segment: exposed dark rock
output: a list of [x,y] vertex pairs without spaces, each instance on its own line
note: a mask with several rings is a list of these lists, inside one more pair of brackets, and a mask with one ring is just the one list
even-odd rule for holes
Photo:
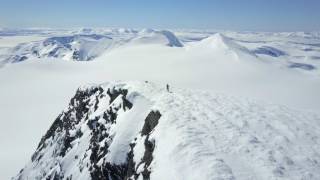
[[125,98],[128,92],[128,90],[124,89],[118,89],[118,90],[114,88],[112,90],[108,89],[107,91],[107,95],[108,94],[110,98],[110,103],[109,101],[110,105],[119,95],[123,95]]
[[313,51],[315,49],[311,48],[306,48],[302,50],[306,51]]
[[277,57],[286,55],[286,53],[285,52],[273,47],[267,46],[263,46],[258,48],[254,50],[253,49],[253,53],[257,54],[261,54],[268,55],[273,57]]
[[[91,162],[90,173],[92,179],[105,179],[120,180],[124,179],[127,175],[128,168],[128,164],[118,165],[114,165],[109,163],[104,160],[104,158],[108,152],[109,144],[107,143],[112,141],[112,137],[109,135],[108,130],[104,124],[98,122],[98,118],[93,120],[89,120],[88,123],[89,128],[92,129],[92,137],[90,141],[90,145],[89,149],[91,149],[90,162]],[[132,103],[125,98],[127,94],[127,90],[119,89],[120,90],[112,89],[114,90],[107,89],[107,93],[110,98],[110,104],[120,95],[122,95],[122,106],[124,111],[128,110],[132,108]],[[112,124],[116,123],[117,115],[117,111],[121,108],[117,107],[110,107],[103,115],[103,119],[105,119],[107,124]],[[103,160],[102,166],[97,164],[102,158]],[[104,146],[100,146],[100,144],[104,139],[105,141]]]
[[127,173],[124,179],[130,179],[133,175],[134,179],[137,179],[138,177],[138,173],[137,175],[135,167],[136,163],[134,161],[134,155],[133,150],[136,144],[135,143],[131,143],[130,146],[130,151],[127,155]]
[[163,34],[168,40],[169,41],[167,45],[171,47],[183,47],[183,45],[177,37],[173,33],[169,31],[164,30],[160,32],[162,33],[160,34]]
[[13,63],[20,62],[24,61],[28,59],[28,57],[23,55],[22,56],[16,55],[10,58],[14,60],[12,61]]
[[297,68],[305,70],[313,70],[317,68],[312,65],[303,63],[291,63],[293,64],[289,65],[289,68]]
[[[101,93],[104,90],[100,87],[97,87],[93,88],[84,90],[78,89],[75,95],[70,101],[69,107],[67,111],[61,113],[56,119],[47,132],[42,138],[38,146],[36,153],[46,146],[45,141],[50,138],[55,136],[56,133],[61,132],[65,129],[66,135],[65,133],[64,144],[65,148],[63,148],[63,152],[60,153],[62,154],[66,153],[64,151],[67,150],[70,146],[70,142],[74,140],[74,137],[70,137],[69,132],[69,130],[73,128],[76,124],[78,124],[81,119],[85,117],[88,112],[89,108],[88,108],[90,97],[91,96],[95,94],[97,92]],[[33,161],[35,157],[32,157]]]
[[125,98],[125,96],[122,96],[123,106],[122,106],[124,111],[128,109],[131,109],[133,105],[132,103]]
[[[152,156],[155,146],[155,141],[149,139],[150,134],[154,129],[156,127],[161,116],[161,113],[158,111],[151,111],[146,118],[145,121],[143,128],[142,127],[141,135],[146,137],[144,142],[145,150],[143,157],[141,161],[137,166],[136,169],[138,169],[140,165],[144,165],[142,173],[143,180],[149,180],[150,178],[151,170],[150,172],[149,167],[153,159],[153,154]],[[136,180],[138,176],[135,172],[135,178]]]
[[[76,140],[82,137],[83,133],[78,126],[85,122],[90,130],[90,140],[86,151],[82,157],[76,154],[73,159],[79,162],[78,170],[82,173],[84,168],[87,168],[90,173],[91,179],[96,180],[136,180],[141,177],[145,180],[149,180],[151,172],[149,167],[153,159],[153,153],[155,146],[155,141],[149,137],[152,132],[157,125],[161,115],[159,111],[151,111],[145,119],[140,135],[145,137],[144,142],[138,142],[136,137],[133,143],[128,144],[130,150],[127,154],[126,161],[122,164],[113,164],[107,161],[106,158],[109,151],[109,147],[113,141],[114,135],[110,135],[110,128],[117,123],[117,119],[119,111],[129,111],[134,105],[126,98],[128,90],[119,88],[120,89],[113,88],[106,91],[101,87],[96,87],[85,89],[78,89],[74,97],[70,100],[69,107],[58,116],[44,136],[42,138],[36,151],[32,157],[32,161],[40,162],[45,153],[41,151],[54,143],[53,157],[62,157],[66,156]],[[97,110],[101,99],[106,95],[110,97],[109,106],[107,110],[102,115],[98,115],[93,118],[91,113]],[[44,171],[41,177],[55,180],[66,179],[71,180],[73,176],[64,177],[63,167],[61,167],[56,170],[49,172],[52,174],[46,175]],[[145,151],[140,162],[134,162],[134,150],[136,143],[144,143]],[[143,165],[142,172],[137,172],[138,167]],[[122,97],[115,104],[114,101],[118,96]],[[55,168],[56,165],[49,168]]]
[[145,166],[149,166],[151,163],[153,159],[152,155],[154,148],[155,142],[151,140],[149,140],[149,136],[148,135],[144,143],[145,147],[145,152],[143,158],[144,159],[142,159],[145,164]]
[[151,140],[149,140],[149,135],[147,135],[147,136],[144,143],[145,147],[145,150],[144,155],[142,159],[141,164],[138,165],[138,168],[143,162],[144,164],[144,170],[142,172],[143,180],[149,180],[150,178],[151,171],[148,168],[150,165],[153,159],[153,154],[155,142]]
[[75,50],[73,53],[72,58],[75,60],[80,60],[81,59],[81,55],[79,51]]
[[148,115],[145,120],[145,123],[142,129],[141,134],[144,135],[148,135],[154,128],[158,123],[159,119],[160,119],[161,115],[159,111],[151,111]]
[[320,60],[320,56],[311,56],[310,58],[313,60]]
[[65,156],[66,153],[69,148],[71,148],[71,142],[75,140],[76,139],[75,137],[71,137],[68,130],[67,132],[66,130],[66,134],[63,140],[63,145],[60,151],[60,155],[59,153],[60,156]]
[[50,175],[45,179],[48,180],[62,180],[63,179],[63,175],[59,174],[58,172],[54,172],[54,173]]

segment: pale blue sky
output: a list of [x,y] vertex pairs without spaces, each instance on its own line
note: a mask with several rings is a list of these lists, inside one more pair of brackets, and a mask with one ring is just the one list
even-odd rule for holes
[[157,28],[204,28],[234,30],[285,31],[320,31],[320,0],[160,0],[55,0],[0,0],[0,26],[7,27],[108,27]]

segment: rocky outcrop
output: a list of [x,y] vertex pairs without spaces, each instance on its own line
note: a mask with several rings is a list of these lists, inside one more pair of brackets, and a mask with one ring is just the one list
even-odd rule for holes
[[[150,178],[151,171],[150,169],[150,165],[153,159],[153,153],[155,146],[155,140],[149,137],[152,132],[157,125],[161,116],[160,112],[158,111],[151,111],[146,118],[141,132],[141,136],[145,139],[143,143],[144,143],[144,147],[145,151],[144,150],[143,156],[140,162],[134,162],[133,158],[134,156],[134,148],[137,143],[137,142],[132,143],[131,146],[131,150],[128,155],[128,169],[127,178],[137,180],[139,176],[142,176],[143,180],[149,180]],[[139,172],[139,169],[142,169],[142,171]]]
[[[145,180],[150,179],[151,172],[149,167],[153,159],[152,154],[155,147],[155,140],[148,137],[157,125],[161,115],[159,111],[151,111],[147,116],[143,125],[132,142],[127,144],[128,150],[126,154],[125,161],[121,163],[115,163],[108,159],[110,145],[114,142],[114,137],[117,132],[113,132],[117,127],[118,116],[122,115],[131,110],[135,105],[127,99],[128,90],[120,87],[112,87],[105,89],[101,86],[96,87],[79,88],[74,96],[70,101],[68,108],[63,111],[55,120],[47,132],[42,138],[36,150],[31,159],[30,167],[23,168],[16,179],[53,179],[57,180],[62,179],[76,179],[80,176],[86,176],[90,179],[96,180],[107,179],[113,180],[134,179],[138,179],[140,175]],[[134,162],[134,151],[136,143],[144,143],[145,152],[140,162]],[[66,164],[76,167],[76,172],[70,172]],[[138,142],[137,139],[143,137],[144,141]],[[143,166],[143,172],[138,170],[140,166]]]

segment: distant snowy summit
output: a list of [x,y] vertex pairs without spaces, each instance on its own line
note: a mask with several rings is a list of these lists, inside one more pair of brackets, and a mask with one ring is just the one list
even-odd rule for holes
[[320,147],[320,116],[313,114],[292,110],[282,106],[265,104],[223,95],[185,89],[178,89],[174,87],[148,82],[118,82],[79,88],[67,107],[55,120],[47,132],[42,138],[29,163],[13,179],[25,180],[29,179],[40,180],[44,179],[87,180],[107,179],[111,180],[135,179],[152,180],[175,179],[191,180],[198,179],[206,180],[213,179],[286,179],[290,180],[301,179],[315,180],[320,179],[320,157],[318,151]]
[[[203,50],[206,50],[211,53],[217,55],[222,55],[233,54],[237,59],[241,58],[244,60],[249,57],[250,59],[250,56],[255,57],[256,57],[256,55],[248,49],[245,47],[240,45],[230,38],[220,33],[215,33],[215,34],[203,39],[197,43],[193,44],[195,48],[199,48]],[[241,56],[243,57],[238,57]]]
[[166,30],[158,31],[153,30],[149,29],[143,29],[143,30],[139,32],[139,35],[131,40],[132,43],[143,44],[161,44],[166,45],[172,47],[183,47],[183,45],[177,37],[171,32]]

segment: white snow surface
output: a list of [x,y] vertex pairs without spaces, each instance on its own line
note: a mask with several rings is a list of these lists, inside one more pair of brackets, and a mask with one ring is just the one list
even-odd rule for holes
[[[202,91],[183,89],[171,87],[170,92],[167,91],[164,84],[156,84],[148,82],[114,82],[103,84],[104,89],[116,87],[120,87],[129,90],[128,96],[133,105],[131,110],[124,112],[120,112],[117,122],[111,126],[111,131],[114,137],[107,155],[107,161],[116,164],[123,164],[130,149],[129,145],[139,134],[148,112],[152,110],[158,110],[162,114],[158,124],[150,134],[155,143],[155,149],[153,153],[153,160],[150,166],[151,173],[150,180],[176,179],[180,180],[209,179],[286,179],[290,180],[306,179],[315,180],[320,178],[320,156],[319,152],[320,144],[320,115],[302,112],[274,104],[267,104],[246,99]],[[72,174],[73,179],[88,179],[90,175],[85,166],[83,170],[79,172],[79,166],[88,162],[88,157],[84,156],[89,143],[89,137],[88,128],[82,128],[83,135],[64,157],[52,159],[51,154],[56,146],[48,147],[41,161],[30,162],[25,168],[22,174],[21,179],[34,179],[53,166],[64,172],[65,178]],[[144,148],[144,137],[136,139],[135,161],[140,162]],[[107,99],[99,101],[99,108],[106,109],[111,105],[104,103]],[[93,105],[95,97],[91,100]],[[117,99],[113,103],[117,104]],[[75,155],[79,159],[74,159]]]
[[[147,80],[176,87],[192,90],[201,90],[213,93],[221,93],[241,99],[246,98],[277,104],[311,114],[320,113],[320,45],[320,36],[318,32],[310,33],[296,32],[278,33],[256,32],[207,31],[199,30],[172,30],[174,37],[164,35],[161,30],[144,29],[140,31],[132,29],[101,28],[103,29],[62,30],[21,30],[17,31],[1,30],[0,35],[0,77],[0,112],[2,116],[1,120],[0,137],[1,148],[0,159],[0,179],[7,179],[15,175],[28,160],[42,136],[79,86],[90,83],[101,83],[114,80]],[[101,44],[90,41],[79,41],[78,46],[86,52],[94,52],[95,56],[90,62],[83,62],[65,61],[59,53],[57,57],[34,57],[27,53],[31,58],[23,62],[8,64],[2,60],[12,53],[15,48],[23,43],[26,47],[52,37],[71,36],[78,36],[79,33],[87,35],[95,34],[112,37],[112,43]],[[172,41],[178,40],[183,46],[169,46]],[[307,129],[300,129],[302,133],[314,133]],[[313,126],[318,128],[315,117]],[[309,120],[301,118],[301,124]],[[233,173],[235,177],[246,176]],[[295,143],[303,144],[304,140]],[[298,113],[293,116],[300,117]],[[312,119],[310,114],[307,119]]]
[[[309,114],[305,114],[272,104],[267,105],[217,94],[202,92],[183,90],[174,90],[169,96],[163,95],[160,102],[156,105],[164,115],[161,120],[153,135],[157,143],[153,165],[153,173],[150,178],[159,179],[260,179],[319,179],[319,167],[318,160],[313,158],[319,158],[318,150],[319,146],[319,117]],[[302,128],[306,128],[304,133],[300,133]],[[311,153],[307,158],[304,153]],[[310,168],[304,170],[308,165]],[[318,124],[313,126],[310,124]]]

